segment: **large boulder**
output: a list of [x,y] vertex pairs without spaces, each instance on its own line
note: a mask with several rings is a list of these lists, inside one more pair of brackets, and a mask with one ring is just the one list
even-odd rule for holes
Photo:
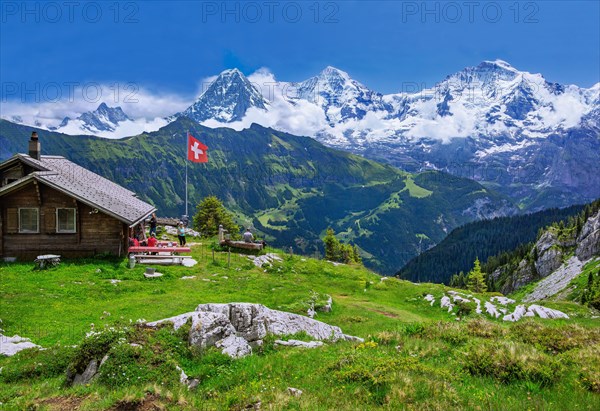
[[270,309],[260,304],[240,303],[231,303],[227,304],[200,304],[195,311],[219,313],[227,316],[238,334],[251,343],[261,340],[268,334],[277,335],[289,335],[304,332],[316,340],[327,340],[334,341],[351,339],[343,333],[339,327],[330,325],[301,315]]
[[[191,328],[189,334],[189,343],[194,346],[205,348],[215,346],[222,349],[223,354],[236,358],[251,354],[253,346],[260,346],[267,335],[283,336],[304,332],[316,340],[327,340],[333,342],[340,340],[357,341],[364,341],[360,338],[344,334],[339,327],[329,325],[310,318],[295,314],[270,309],[260,304],[240,303],[231,303],[227,304],[202,304],[197,307],[195,312],[187,313],[157,321],[146,323],[146,326],[155,328],[170,322],[176,330],[191,320]],[[320,344],[308,344],[315,347]]]

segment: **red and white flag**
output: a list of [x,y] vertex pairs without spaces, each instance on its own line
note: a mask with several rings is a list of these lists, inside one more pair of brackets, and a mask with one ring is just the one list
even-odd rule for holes
[[187,154],[188,160],[193,162],[204,163],[208,162],[208,158],[207,153],[208,147],[202,143],[190,134],[188,132],[188,145]]

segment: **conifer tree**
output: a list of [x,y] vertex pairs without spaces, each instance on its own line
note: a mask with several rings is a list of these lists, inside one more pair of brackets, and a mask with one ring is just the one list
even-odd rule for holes
[[332,228],[328,228],[326,232],[326,236],[324,237],[323,241],[325,245],[325,260],[336,261],[339,259],[340,249],[340,245],[339,240],[335,237],[335,233]]
[[224,229],[228,230],[234,238],[238,234],[239,228],[234,222],[232,214],[227,211],[227,210],[221,202],[216,196],[210,196],[203,199],[197,206],[197,212],[193,219],[195,229],[200,232],[206,237],[210,237],[216,235],[218,232],[219,225],[222,225]]
[[486,292],[487,288],[482,271],[481,270],[480,262],[478,258],[476,258],[473,269],[469,273],[467,277],[467,289],[473,292]]

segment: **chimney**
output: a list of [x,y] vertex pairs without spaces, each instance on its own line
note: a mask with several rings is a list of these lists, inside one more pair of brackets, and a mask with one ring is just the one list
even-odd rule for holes
[[31,135],[31,138],[29,142],[29,156],[35,159],[40,160],[41,156],[41,146],[39,141],[37,132],[33,131]]

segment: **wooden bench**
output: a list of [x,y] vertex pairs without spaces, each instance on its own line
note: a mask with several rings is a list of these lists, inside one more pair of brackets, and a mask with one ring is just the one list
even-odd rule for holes
[[54,255],[48,254],[50,255],[39,255],[34,261],[39,269],[44,269],[47,265],[56,266],[60,263],[60,255]]
[[181,255],[153,255],[137,254],[134,256],[137,262],[141,263],[143,262],[147,264],[182,264],[184,260],[193,258],[191,256]]
[[220,241],[220,245],[223,246],[227,246],[235,248],[254,250],[262,250],[263,248],[263,244],[261,243],[256,243],[241,241],[233,241],[225,239],[225,240]]

